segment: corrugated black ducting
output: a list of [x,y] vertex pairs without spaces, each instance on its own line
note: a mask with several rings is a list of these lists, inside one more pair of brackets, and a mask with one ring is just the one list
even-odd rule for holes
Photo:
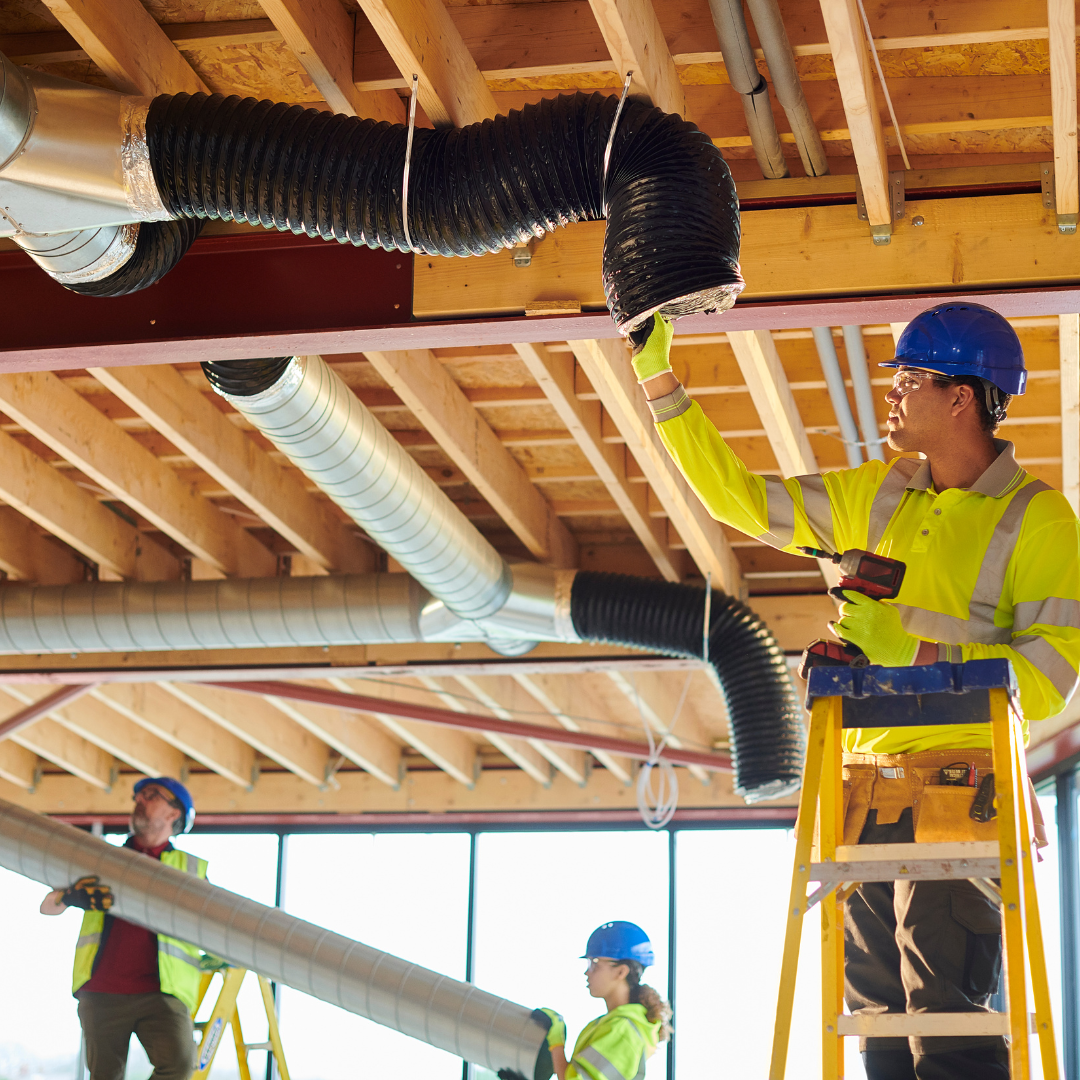
[[[749,802],[781,797],[800,788],[806,743],[801,710],[782,649],[762,620],[742,602],[714,589],[710,608],[709,659],[717,674],[728,706],[732,758],[735,766],[735,790]],[[571,595],[571,616],[576,633],[586,640],[644,648],[679,656],[702,658],[704,639],[705,590],[696,587],[628,576],[581,571],[574,578]]]
[[80,294],[97,297],[112,297],[126,295],[143,289],[157,282],[176,265],[202,230],[203,221],[182,219],[140,223],[134,251],[126,263],[112,274],[98,280],[64,285],[69,290]]
[[240,397],[252,397],[270,388],[281,378],[293,357],[289,356],[224,361],[202,362],[202,369],[208,381],[219,393]]
[[[183,217],[233,220],[325,239],[407,251],[401,200],[408,127],[252,99],[185,94],[155,98],[145,124],[151,161],[160,196],[172,213]],[[463,256],[496,251],[573,222],[601,219],[603,208],[603,157],[617,105],[616,97],[596,93],[559,96],[461,129],[416,129],[410,169],[409,222],[414,249],[428,255]],[[689,122],[640,102],[627,101],[616,130],[607,180],[607,226],[603,256],[603,283],[612,318],[624,333],[659,309],[669,316],[728,308],[743,286],[738,263],[740,231],[737,195],[728,167],[710,139]]]

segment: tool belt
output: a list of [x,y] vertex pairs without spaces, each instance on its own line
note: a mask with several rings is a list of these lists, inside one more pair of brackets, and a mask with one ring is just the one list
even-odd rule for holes
[[[977,749],[945,749],[908,754],[876,754],[844,753],[842,758],[844,844],[857,844],[870,810],[875,810],[878,825],[897,822],[904,809],[911,808],[916,843],[998,840],[997,819],[982,822],[973,819],[970,812],[979,786],[942,783],[942,769],[966,763],[979,783],[993,771],[992,751]],[[1033,786],[1029,780],[1032,829],[1037,848],[1047,846],[1048,840]]]

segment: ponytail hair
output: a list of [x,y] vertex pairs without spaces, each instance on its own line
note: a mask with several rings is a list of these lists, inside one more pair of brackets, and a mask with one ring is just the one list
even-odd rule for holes
[[660,1023],[659,1040],[664,1041],[671,1037],[673,1030],[670,1021],[672,1017],[672,1010],[668,1002],[652,987],[640,982],[644,969],[640,963],[631,959],[623,959],[618,962],[628,967],[627,982],[630,988],[630,1004],[641,1004],[645,1009],[647,1018],[650,1023]]

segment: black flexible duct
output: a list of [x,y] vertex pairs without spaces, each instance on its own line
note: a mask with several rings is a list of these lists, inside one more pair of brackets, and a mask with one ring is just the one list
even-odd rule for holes
[[242,397],[252,397],[268,389],[277,383],[294,356],[288,356],[225,361],[202,362],[202,369],[208,381],[219,393]]
[[65,284],[65,288],[80,294],[97,297],[115,297],[138,291],[155,283],[176,265],[202,230],[203,221],[183,219],[140,223],[134,251],[126,263],[118,270],[103,279],[76,284]]
[[[718,675],[728,706],[732,758],[735,765],[735,791],[749,802],[780,797],[797,790],[801,782],[806,743],[801,711],[783,652],[763,621],[741,602],[714,589],[711,604],[708,659]],[[705,592],[700,588],[621,575],[581,571],[575,576],[571,593],[571,616],[575,630],[585,640],[640,647],[685,657],[702,658]]]
[[[233,220],[356,244],[407,251],[401,199],[407,127],[248,98],[181,94],[154,99],[145,124],[151,163],[162,201],[178,217]],[[429,255],[460,256],[496,251],[572,222],[603,217],[603,158],[618,99],[596,93],[566,95],[459,129],[416,129],[410,169],[409,224],[414,249]],[[619,329],[626,333],[659,309],[671,317],[728,308],[744,286],[738,264],[740,233],[737,196],[727,165],[708,137],[688,122],[640,102],[628,101],[617,126],[607,181],[607,225],[603,256],[603,279],[608,306]]]

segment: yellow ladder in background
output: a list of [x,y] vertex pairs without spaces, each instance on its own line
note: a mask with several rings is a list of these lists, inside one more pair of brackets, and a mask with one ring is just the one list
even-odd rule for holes
[[[810,693],[813,700],[805,771],[798,812],[797,836],[769,1078],[784,1080],[803,918],[816,903],[821,905],[822,975],[822,1080],[839,1080],[844,1074],[844,1036],[885,1036],[1002,1035],[1008,1037],[1011,1080],[1029,1080],[1028,971],[1034,1004],[1030,1031],[1038,1035],[1044,1080],[1059,1080],[1059,1072],[1034,877],[1032,830],[1027,796],[1028,782],[1020,721],[1010,706],[1008,690],[999,685],[988,690],[998,829],[998,841],[843,846],[842,736],[845,696],[814,696],[814,675],[839,669],[819,668],[811,672]],[[1002,912],[1004,985],[1007,1012],[990,1012],[853,1015],[844,1013],[844,902],[863,881],[968,879],[1000,905]],[[819,825],[818,862],[812,862],[815,825]],[[865,668],[865,673],[888,672],[905,670]],[[818,688],[837,684],[822,676]],[[931,707],[921,723],[930,723]],[[820,886],[808,897],[810,884]],[[864,721],[847,726],[872,726]]]
[[[206,1080],[210,1072],[226,1026],[231,1025],[239,1070],[240,1080],[251,1080],[247,1059],[248,1051],[265,1050],[272,1054],[281,1080],[290,1080],[280,1037],[274,1000],[270,982],[261,975],[257,976],[268,1024],[268,1042],[245,1044],[236,1001],[248,969],[229,967],[222,971],[223,981],[219,995],[209,1018],[194,1025],[203,1032],[192,1080]],[[206,995],[215,973],[203,972],[198,997],[192,1016],[196,1015]]]

